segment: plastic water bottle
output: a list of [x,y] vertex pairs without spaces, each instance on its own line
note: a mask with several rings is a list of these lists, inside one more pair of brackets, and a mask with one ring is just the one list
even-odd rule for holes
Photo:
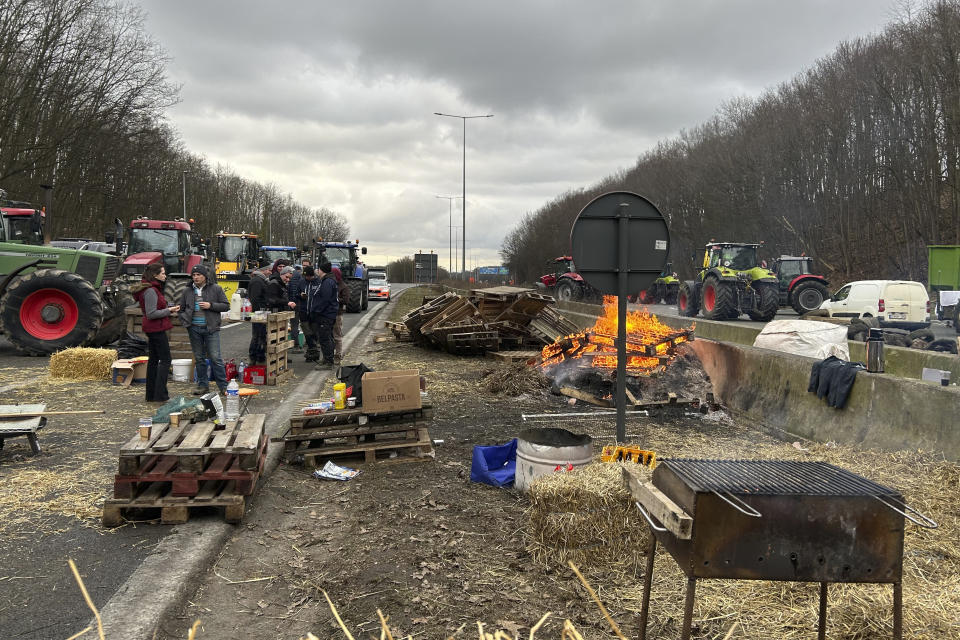
[[240,416],[239,397],[239,386],[236,380],[231,380],[227,388],[224,415],[226,422],[238,420]]
[[229,318],[232,320],[240,320],[242,317],[242,313],[243,301],[238,292],[234,292],[230,299]]

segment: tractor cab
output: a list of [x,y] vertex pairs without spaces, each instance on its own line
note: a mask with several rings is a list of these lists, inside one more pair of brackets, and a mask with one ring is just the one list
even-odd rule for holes
[[260,248],[260,263],[264,265],[271,264],[280,259],[287,260],[291,265],[296,262],[298,251],[296,247],[290,246],[264,246]]
[[361,256],[367,254],[367,247],[359,247],[359,240],[351,241],[327,241],[320,237],[316,237],[310,245],[304,246],[304,255],[309,255],[316,266],[325,262],[329,262],[340,269],[343,278],[350,292],[349,300],[345,309],[352,314],[368,309],[369,289],[369,271],[362,261]]
[[248,289],[251,274],[261,265],[261,245],[257,234],[221,232],[216,235],[215,263],[216,278],[229,299],[239,289]]
[[545,274],[539,278],[539,284],[548,289],[555,287],[559,279],[565,274],[576,272],[572,256],[561,256],[547,262],[547,266],[552,269],[552,272]]
[[20,244],[37,245],[44,245],[44,239],[43,235],[45,218],[45,212],[41,209],[36,209],[28,203],[22,202],[5,201],[0,204],[0,241]]
[[190,224],[182,219],[166,220],[155,220],[144,217],[139,217],[130,223],[127,246],[128,256],[124,262],[124,273],[135,278],[141,275],[148,264],[161,260],[168,275],[176,273],[188,273],[194,264],[202,262],[202,256],[196,254]]
[[705,269],[718,268],[724,268],[736,271],[746,271],[754,268],[759,264],[757,254],[759,244],[744,244],[723,243],[707,245],[703,265]]

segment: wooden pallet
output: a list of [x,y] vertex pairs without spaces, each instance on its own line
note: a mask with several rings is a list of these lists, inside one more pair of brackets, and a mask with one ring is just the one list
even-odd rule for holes
[[[266,375],[265,384],[270,386],[281,384],[287,381],[292,376],[293,372],[289,366],[288,357],[286,349],[276,353],[266,353]],[[293,341],[290,341],[291,346]]]
[[340,425],[328,429],[316,430],[305,433],[293,434],[288,431],[282,438],[284,446],[283,458],[289,462],[306,450],[374,442],[386,443],[403,441],[409,443],[417,441],[419,429],[424,427],[421,422],[373,422],[361,426],[354,424]]
[[204,482],[195,496],[173,496],[171,488],[162,483],[154,483],[135,496],[129,499],[107,499],[104,504],[102,520],[103,526],[112,527],[123,524],[125,512],[133,518],[129,511],[143,509],[160,510],[160,519],[162,524],[183,524],[189,520],[190,512],[202,508],[218,507],[224,509],[224,519],[230,523],[239,523],[244,515],[246,497],[236,492],[236,485],[235,481],[212,480]]
[[411,331],[403,323],[397,322],[385,321],[385,328],[389,329],[396,339],[398,341],[405,342],[412,341]]
[[487,357],[498,360],[510,362],[534,362],[540,358],[542,352],[535,350],[516,350],[512,351],[489,351],[486,353]]
[[400,453],[407,448],[418,455],[412,457],[427,457],[432,451],[432,444],[428,431],[425,427],[421,427],[416,430],[416,436],[412,438],[407,438],[384,440],[375,440],[355,443],[337,444],[329,446],[314,447],[297,450],[296,455],[303,457],[304,464],[319,467],[318,459],[354,454],[363,454],[363,462],[372,463],[388,459],[391,452]]
[[290,429],[287,434],[293,435],[310,434],[318,431],[341,428],[351,425],[358,425],[363,416],[369,424],[424,421],[433,419],[433,409],[429,394],[422,396],[421,408],[377,413],[368,413],[361,407],[331,411],[321,414],[305,416],[301,413],[303,407],[321,400],[308,400],[298,403],[290,418]]
[[186,459],[179,456],[161,455],[141,457],[141,465],[132,475],[116,474],[114,482],[114,499],[129,499],[145,491],[145,485],[164,484],[170,487],[172,496],[196,496],[204,482],[222,480],[235,482],[235,492],[241,495],[252,495],[265,463],[268,439],[264,433],[259,444],[256,459],[258,463],[254,469],[245,469],[241,467],[243,459],[242,454],[222,453],[209,456],[205,465],[199,472],[181,468],[180,462]]
[[235,423],[220,429],[212,422],[189,424],[174,429],[167,423],[155,425],[151,437],[145,440],[136,435],[120,448],[118,474],[123,475],[132,475],[142,467],[146,457],[161,456],[177,458],[177,467],[180,471],[199,472],[203,470],[212,456],[223,454],[237,455],[240,470],[252,470],[258,468],[261,454],[260,447],[264,429],[265,414],[248,414]]
[[500,346],[499,334],[494,331],[479,331],[467,333],[456,333],[447,335],[447,341],[446,348],[449,353],[460,355],[483,354],[489,351],[494,351],[499,350]]

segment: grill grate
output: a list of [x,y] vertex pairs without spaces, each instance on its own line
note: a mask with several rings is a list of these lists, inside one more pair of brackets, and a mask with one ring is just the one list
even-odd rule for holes
[[807,496],[837,496],[852,497],[875,496],[900,496],[897,491],[825,462],[807,462],[768,460],[713,460],[672,458],[660,460],[659,464],[671,469],[693,490],[699,492],[725,492],[738,495]]

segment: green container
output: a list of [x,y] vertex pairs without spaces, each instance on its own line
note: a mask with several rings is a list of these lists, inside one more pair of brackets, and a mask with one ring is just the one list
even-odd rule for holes
[[928,287],[930,291],[955,291],[960,290],[960,245],[933,245],[928,247]]

